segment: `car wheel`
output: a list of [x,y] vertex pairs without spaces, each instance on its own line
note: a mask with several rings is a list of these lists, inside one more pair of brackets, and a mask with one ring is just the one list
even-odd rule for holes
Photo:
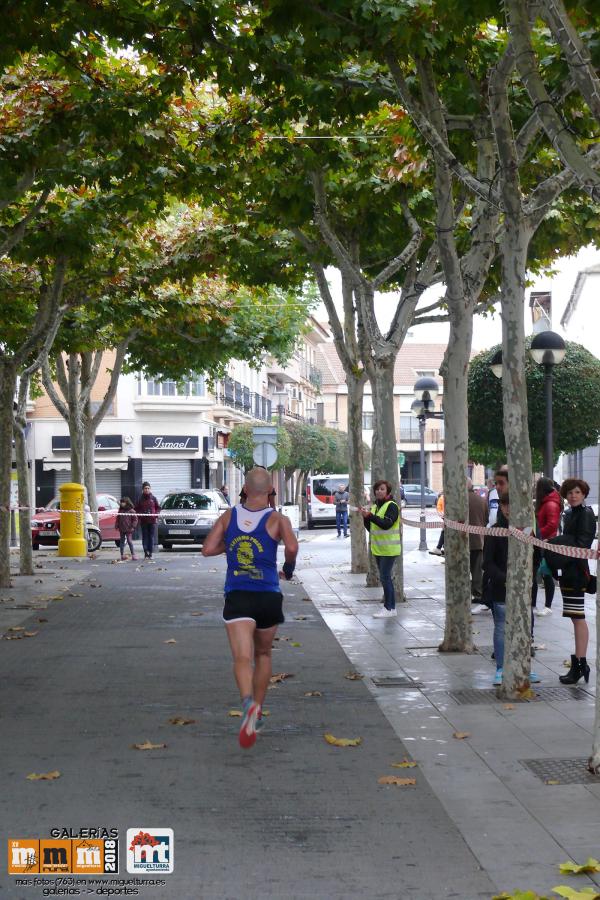
[[171,542],[165,541],[161,543],[161,545],[164,550],[171,550],[173,546]]
[[93,553],[99,550],[101,546],[102,542],[102,538],[99,532],[91,530],[88,530],[87,544],[88,552]]
[[311,530],[315,528],[315,525],[313,520],[312,519],[308,519],[307,522],[307,528]]

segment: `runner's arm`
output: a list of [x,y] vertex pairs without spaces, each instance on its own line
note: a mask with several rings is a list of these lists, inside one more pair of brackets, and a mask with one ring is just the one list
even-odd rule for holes
[[225,543],[225,534],[231,514],[229,509],[219,518],[205,539],[202,546],[202,555],[206,557],[219,555],[225,552],[226,548]]
[[280,537],[284,545],[284,550],[285,560],[281,573],[289,581],[292,577],[295,567],[298,550],[298,542],[295,535],[289,517],[279,513],[280,517],[279,529]]

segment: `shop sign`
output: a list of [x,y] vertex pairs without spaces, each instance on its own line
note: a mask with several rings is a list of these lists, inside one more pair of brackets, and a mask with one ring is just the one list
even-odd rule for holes
[[197,452],[199,449],[199,435],[142,435],[142,451],[182,451]]
[[[111,435],[96,435],[95,442],[95,450],[108,451],[122,451],[123,442],[121,434]],[[52,438],[52,452],[70,451],[71,447],[70,435],[54,435]]]

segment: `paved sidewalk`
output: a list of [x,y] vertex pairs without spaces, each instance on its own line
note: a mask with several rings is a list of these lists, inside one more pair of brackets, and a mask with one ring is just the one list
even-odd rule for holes
[[[119,875],[125,879],[125,829],[174,828],[174,871],[160,888],[143,879],[138,895],[157,900],[289,900],[345,900],[349,898],[489,900],[496,886],[482,869],[421,770],[392,768],[413,752],[411,744],[403,744],[370,693],[366,680],[347,680],[350,662],[299,583],[286,585],[286,619],[274,655],[274,671],[291,675],[269,692],[267,726],[252,751],[241,751],[236,738],[240,720],[228,714],[239,706],[221,614],[224,564],[189,552],[158,554],[155,563],[114,564],[108,551],[89,563],[38,558],[53,571],[73,570],[79,578],[76,589],[56,594],[44,611],[21,610],[23,628],[38,633],[29,639],[0,641],[0,721],[3,765],[0,771],[0,816],[4,848],[10,838],[48,837],[52,828],[118,827],[121,843]],[[41,886],[20,884],[6,873],[6,857],[0,868],[0,896],[22,900],[43,896]],[[377,780],[383,775],[415,776],[415,786],[383,786]],[[363,739],[359,747],[330,747],[323,734]],[[61,777],[51,781],[29,781],[27,774],[58,770]],[[79,876],[71,886],[85,894],[98,891]],[[131,744],[148,741],[167,747],[139,752]],[[0,625],[4,626],[8,603],[0,593]],[[184,727],[168,723],[172,716],[195,720]],[[42,577],[55,591],[54,574]]]
[[[532,889],[544,894],[557,884],[568,884],[580,890],[592,883],[586,875],[571,879],[558,873],[558,864],[569,859],[584,862],[588,856],[598,857],[600,837],[600,778],[586,774],[585,761],[590,753],[594,714],[594,670],[590,684],[567,688],[557,682],[572,649],[572,625],[561,617],[561,596],[557,589],[552,616],[535,621],[535,640],[546,647],[538,651],[533,665],[542,679],[534,702],[506,704],[497,700],[491,685],[494,672],[491,613],[473,616],[474,638],[481,652],[474,654],[441,654],[436,650],[444,631],[444,560],[414,549],[405,557],[405,587],[409,602],[399,606],[398,619],[373,619],[382,591],[364,586],[364,576],[350,575],[348,566],[301,569],[300,577],[319,611],[356,669],[366,676],[365,683],[397,733],[419,765],[419,769],[498,890]],[[415,680],[406,687],[378,687],[371,679],[393,675]],[[592,640],[588,656],[595,660],[595,605],[593,596],[585,601]],[[469,737],[458,741],[452,733],[469,732]]]

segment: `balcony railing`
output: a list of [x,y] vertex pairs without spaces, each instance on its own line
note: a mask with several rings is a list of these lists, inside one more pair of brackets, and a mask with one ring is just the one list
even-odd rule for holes
[[[414,425],[400,427],[399,432],[399,443],[419,443],[420,439],[418,422],[416,420]],[[426,428],[425,433],[425,443],[440,443],[444,441],[444,430],[443,423],[438,423],[437,428]]]
[[266,421],[271,421],[272,409],[272,403],[270,399],[255,392],[251,392],[249,388],[229,378],[215,384],[215,400],[217,404],[222,404],[252,417]]

